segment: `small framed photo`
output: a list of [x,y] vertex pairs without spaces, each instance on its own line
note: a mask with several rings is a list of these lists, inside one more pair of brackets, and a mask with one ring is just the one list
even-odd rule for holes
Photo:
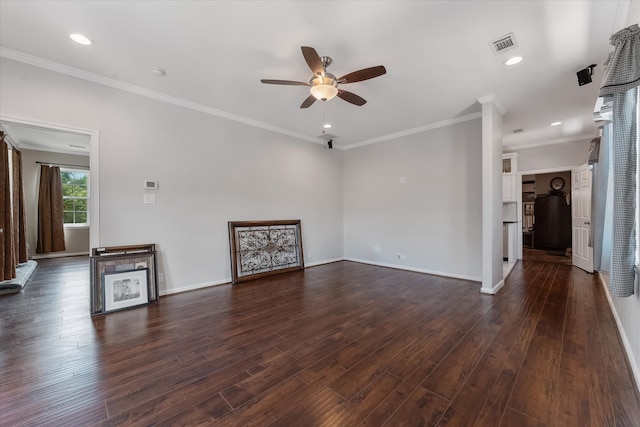
[[149,303],[148,286],[148,269],[139,269],[108,274],[103,274],[104,306],[106,312],[147,304]]
[[[156,279],[156,255],[155,244],[95,248],[92,250],[90,275],[91,281],[90,295],[91,299],[91,315],[96,316],[115,310],[159,302],[158,285]],[[136,287],[141,284],[140,295],[126,286]],[[142,272],[140,276],[134,275],[135,271]],[[132,279],[128,283],[125,279]]]

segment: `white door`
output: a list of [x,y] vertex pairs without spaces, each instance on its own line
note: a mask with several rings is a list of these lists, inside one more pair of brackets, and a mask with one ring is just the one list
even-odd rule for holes
[[589,246],[589,238],[591,227],[591,200],[592,172],[585,165],[572,170],[572,264],[588,272],[593,273],[593,248]]

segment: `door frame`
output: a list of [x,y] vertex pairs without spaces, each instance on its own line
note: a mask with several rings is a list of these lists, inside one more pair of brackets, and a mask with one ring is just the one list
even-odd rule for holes
[[517,174],[517,189],[516,187],[517,195],[517,219],[520,229],[517,240],[517,249],[518,259],[523,260],[523,247],[522,224],[523,219],[522,202],[522,176],[526,175],[545,174],[550,173],[567,172],[571,173],[573,169],[578,167],[581,165],[575,165],[571,166],[564,166],[552,168],[518,171]]
[[20,125],[85,135],[90,138],[90,154],[89,152],[90,162],[89,176],[90,184],[90,199],[89,204],[90,208],[89,217],[89,241],[90,245],[88,252],[93,248],[99,247],[100,238],[99,237],[99,218],[100,214],[99,203],[100,199],[99,194],[99,138],[99,130],[86,129],[21,117],[0,114],[0,121]]

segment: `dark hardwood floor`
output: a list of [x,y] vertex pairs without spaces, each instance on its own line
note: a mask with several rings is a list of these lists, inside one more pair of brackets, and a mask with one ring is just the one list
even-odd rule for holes
[[346,262],[340,262],[233,286],[226,285],[163,297],[159,304],[93,318],[89,316],[88,260],[84,258],[42,260],[35,275],[21,294],[0,297],[0,425],[106,425],[337,426],[640,426],[640,402],[606,298],[595,276],[569,266],[535,261],[518,263],[498,296],[481,295],[477,283]]

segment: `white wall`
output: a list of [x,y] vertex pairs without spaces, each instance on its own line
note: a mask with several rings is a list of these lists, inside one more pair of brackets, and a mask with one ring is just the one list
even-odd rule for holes
[[[159,272],[165,278],[159,283],[161,294],[231,280],[227,221],[235,220],[301,219],[306,265],[343,257],[342,214],[342,152],[217,117],[179,107],[2,58],[0,62],[0,110],[2,114],[73,127],[98,130],[100,134],[100,246],[157,243],[159,250]],[[143,205],[144,179],[158,179],[155,205]]]
[[600,274],[603,281],[604,287],[609,300],[612,304],[612,310],[618,326],[635,378],[637,387],[640,391],[640,290],[638,286],[638,280],[636,280],[634,295],[624,298],[612,297],[608,289],[610,278],[607,274]]
[[518,153],[519,171],[528,171],[560,169],[566,168],[567,170],[572,166],[584,165],[587,162],[589,154],[589,147],[591,139],[584,139],[565,143],[545,145],[534,147],[516,150],[511,147],[505,147],[503,152],[514,152]]
[[[25,204],[27,232],[27,239],[30,249],[30,255],[37,258],[39,256],[35,253],[37,241],[37,210],[38,204],[37,199],[40,174],[39,175],[40,165],[36,161],[48,162],[81,166],[89,166],[89,157],[76,155],[22,149],[23,179],[25,198]],[[89,254],[89,228],[65,228],[64,233],[66,251],[53,253],[54,255],[75,254],[82,253]]]
[[[344,154],[344,207],[345,257],[363,261],[480,280],[482,276],[482,228],[481,119],[470,121],[380,143],[347,150]],[[406,260],[396,258],[398,253],[406,255]],[[406,178],[405,184],[400,183],[401,176]]]

